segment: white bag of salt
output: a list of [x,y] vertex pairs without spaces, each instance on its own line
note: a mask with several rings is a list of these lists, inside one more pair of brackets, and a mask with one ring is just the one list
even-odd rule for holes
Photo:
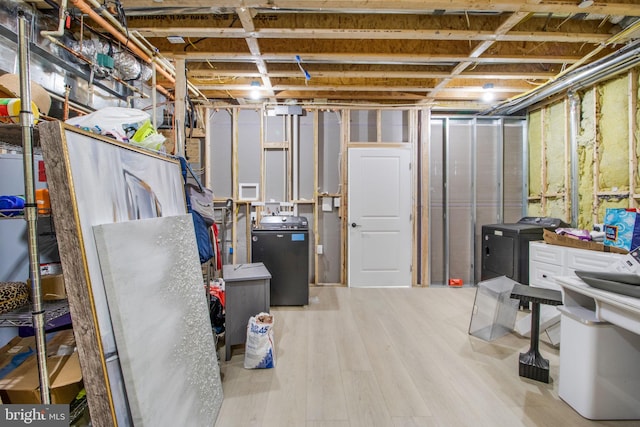
[[244,368],[250,369],[265,368],[271,368],[275,367],[275,357],[273,333],[273,316],[264,312],[250,318],[247,327],[247,335],[245,347],[245,351]]

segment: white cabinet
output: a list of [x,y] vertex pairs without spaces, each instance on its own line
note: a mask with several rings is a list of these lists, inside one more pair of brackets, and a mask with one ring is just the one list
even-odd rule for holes
[[532,286],[563,290],[555,281],[553,277],[560,276],[574,276],[574,270],[605,271],[613,264],[623,259],[625,255],[614,253],[600,252],[591,250],[574,248],[548,244],[543,242],[531,242],[529,252],[530,285]]
[[[530,286],[546,288],[562,291],[562,287],[555,281],[555,277],[562,276],[575,276],[575,270],[601,271],[607,270],[613,264],[624,258],[626,255],[595,251],[548,244],[544,242],[530,242],[529,249],[529,280]],[[560,341],[560,330],[559,325],[560,313],[556,307],[542,305],[540,315],[540,330],[546,332],[552,344],[558,345]],[[526,316],[518,321],[515,328],[517,332],[527,337],[530,332],[530,316]]]

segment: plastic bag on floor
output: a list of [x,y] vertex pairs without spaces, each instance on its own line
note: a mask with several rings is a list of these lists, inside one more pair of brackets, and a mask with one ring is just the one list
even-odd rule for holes
[[267,313],[260,313],[250,318],[247,327],[247,337],[245,347],[245,354],[244,367],[248,369],[267,368],[271,368],[275,367],[275,357],[273,333],[273,316]]

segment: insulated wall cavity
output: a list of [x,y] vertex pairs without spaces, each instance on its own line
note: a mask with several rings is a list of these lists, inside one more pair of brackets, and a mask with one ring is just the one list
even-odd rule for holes
[[[529,113],[529,193],[528,216],[552,216],[567,219],[576,216],[578,228],[591,229],[593,225],[603,221],[607,208],[621,208],[638,207],[638,188],[640,184],[638,165],[640,154],[638,145],[640,114],[638,103],[640,96],[638,89],[638,68],[576,93],[578,105],[575,127],[577,132],[573,146],[570,132],[572,115],[566,113],[569,98],[558,101]],[[572,176],[570,165],[572,157],[577,160],[577,176]],[[577,200],[577,206],[571,206],[568,199]],[[570,147],[576,147],[577,152],[571,154]],[[573,198],[570,191],[577,191]]]
[[597,91],[599,108],[597,127],[600,147],[598,154],[599,171],[598,180],[600,189],[606,191],[629,191],[629,139],[628,114],[629,110],[628,95],[628,77],[621,78],[608,82],[599,86]]
[[541,167],[542,163],[542,121],[542,111],[538,110],[529,114],[528,121],[528,147],[529,169],[528,185],[529,187],[529,208],[528,212],[530,216],[543,216],[542,209],[539,197],[542,193],[542,171]]
[[595,97],[596,91],[593,89],[582,94],[580,98],[580,120],[579,131],[577,136],[578,156],[578,175],[577,180],[579,206],[578,209],[578,227],[583,228],[587,228],[592,221],[593,216],[592,211],[594,196],[594,160],[595,138]]

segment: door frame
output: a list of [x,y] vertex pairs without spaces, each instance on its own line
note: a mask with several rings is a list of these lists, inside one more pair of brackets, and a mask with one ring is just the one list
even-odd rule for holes
[[[416,202],[416,189],[415,144],[410,143],[374,143],[364,144],[360,143],[348,144],[343,152],[343,167],[345,172],[344,177],[345,186],[343,195],[345,199],[344,204],[345,211],[342,218],[343,230],[343,236],[344,270],[345,274],[343,282],[347,287],[351,287],[349,281],[351,264],[349,258],[350,249],[349,232],[350,203],[349,196],[349,184],[348,179],[350,152],[351,149],[395,149],[408,150],[409,156],[409,175],[410,187],[409,192],[410,230],[408,238],[411,246],[410,251],[411,257],[410,266],[410,282],[408,287],[412,287],[416,285],[417,271],[417,256],[416,245],[417,239]],[[398,288],[406,288],[406,286],[398,286]]]

